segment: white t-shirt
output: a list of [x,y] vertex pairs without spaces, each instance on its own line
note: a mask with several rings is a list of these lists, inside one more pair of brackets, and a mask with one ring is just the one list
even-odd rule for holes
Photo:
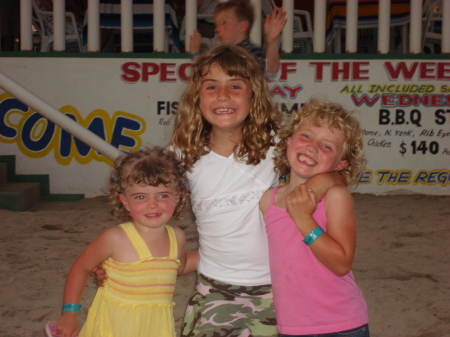
[[220,156],[212,151],[198,160],[193,167],[192,172],[187,174],[190,186],[192,207],[196,217],[200,243],[200,257],[198,270],[205,275],[219,281],[230,284],[248,286],[271,284],[269,266],[267,238],[263,219],[259,209],[259,201],[264,192],[276,183],[277,175],[274,170],[273,157],[273,147],[267,152],[267,158],[256,165],[247,165],[234,159],[234,155],[227,157]]

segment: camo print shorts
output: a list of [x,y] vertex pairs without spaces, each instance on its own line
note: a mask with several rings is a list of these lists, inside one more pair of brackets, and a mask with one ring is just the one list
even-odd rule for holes
[[226,284],[212,279],[198,273],[197,285],[188,303],[182,329],[182,337],[278,337],[278,332],[276,328],[276,323],[272,297],[271,285],[253,286],[238,286]]

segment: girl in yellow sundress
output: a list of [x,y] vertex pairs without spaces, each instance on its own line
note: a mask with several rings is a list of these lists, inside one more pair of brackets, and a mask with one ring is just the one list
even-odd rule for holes
[[195,270],[198,256],[197,252],[185,252],[185,234],[180,228],[168,226],[167,222],[174,216],[178,216],[184,207],[188,193],[187,181],[182,168],[174,153],[158,147],[120,156],[115,162],[115,166],[111,174],[109,198],[114,207],[112,214],[126,222],[107,230],[100,234],[83,252],[74,263],[69,273],[65,286],[63,312],[56,324],[57,333],[63,337],[77,336],[78,328],[77,316],[81,309],[80,300],[87,278],[92,269],[102,262],[108,276],[104,286],[99,288],[88,314],[87,320],[80,333],[80,337],[175,337],[172,299],[177,275],[181,275]]

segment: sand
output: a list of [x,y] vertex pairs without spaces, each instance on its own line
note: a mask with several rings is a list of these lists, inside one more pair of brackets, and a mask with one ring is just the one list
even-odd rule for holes
[[[359,229],[357,251],[353,269],[357,282],[364,292],[369,309],[371,334],[375,337],[441,337],[450,336],[450,281],[449,219],[450,215],[450,196],[398,195],[377,196],[365,194],[354,194]],[[44,337],[43,327],[47,321],[56,320],[59,316],[65,279],[72,262],[89,242],[103,230],[119,223],[109,213],[109,206],[103,196],[72,202],[40,202],[27,212],[16,212],[0,209],[1,237],[0,282],[0,337]],[[178,278],[175,297],[175,321],[179,332],[185,307],[195,282],[195,274]],[[197,249],[197,234],[191,212],[185,211],[184,220],[172,221],[173,225],[180,226],[186,231],[189,249]],[[92,276],[84,292],[82,300],[83,310],[80,316],[81,323],[85,320],[87,310],[96,290]]]

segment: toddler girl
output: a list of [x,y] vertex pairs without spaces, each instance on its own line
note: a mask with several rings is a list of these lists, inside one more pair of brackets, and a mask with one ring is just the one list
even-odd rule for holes
[[166,224],[174,216],[178,216],[184,207],[188,191],[185,174],[174,153],[160,148],[152,148],[120,156],[115,162],[115,166],[111,174],[109,198],[114,207],[112,213],[125,223],[107,230],[100,234],[84,251],[77,259],[70,270],[65,287],[63,312],[56,325],[56,329],[60,336],[75,336],[78,330],[77,313],[81,311],[80,300],[88,275],[93,268],[102,262],[109,276],[103,287],[99,288],[79,336],[158,337],[175,337],[172,299],[174,291],[176,276],[195,270],[196,260],[187,258],[184,232],[180,229]]

